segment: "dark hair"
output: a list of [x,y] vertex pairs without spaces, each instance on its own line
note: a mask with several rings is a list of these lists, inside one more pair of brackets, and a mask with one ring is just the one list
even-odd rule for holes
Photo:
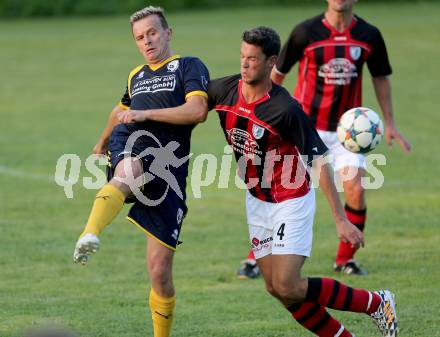
[[264,54],[268,57],[279,54],[281,45],[280,38],[277,32],[271,28],[262,26],[260,26],[244,32],[243,35],[242,40],[247,43],[261,47]]

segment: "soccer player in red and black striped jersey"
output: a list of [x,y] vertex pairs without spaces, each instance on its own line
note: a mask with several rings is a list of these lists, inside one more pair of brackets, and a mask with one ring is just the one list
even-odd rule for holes
[[[388,145],[394,138],[406,153],[410,151],[410,145],[397,129],[394,122],[391,95],[391,87],[389,77],[391,70],[384,41],[379,30],[359,17],[353,14],[353,5],[357,0],[327,0],[328,7],[325,13],[304,21],[295,27],[283,47],[275,67],[272,72],[272,81],[281,85],[285,76],[295,63],[299,62],[298,79],[293,95],[298,100],[332,153],[334,170],[340,173],[346,198],[345,211],[348,219],[363,231],[366,218],[366,206],[364,190],[361,184],[361,179],[365,173],[365,160],[363,155],[352,153],[344,149],[337,139],[336,130],[339,118],[345,111],[362,105],[362,78],[363,64],[367,64],[379,104],[383,113],[385,124],[385,134]],[[354,257],[356,249],[349,244],[340,241],[333,270],[350,274],[365,275],[366,271],[360,268]]]
[[[315,195],[305,166],[313,160],[322,162],[327,150],[313,125],[299,104],[285,89],[271,81],[270,74],[280,50],[280,39],[275,31],[265,26],[244,32],[241,47],[241,73],[211,81],[208,87],[208,104],[218,112],[226,140],[233,149],[238,165],[239,172],[247,187],[246,206],[251,246],[264,278],[267,291],[279,300],[299,324],[321,337],[352,337],[351,333],[328,313],[327,308],[368,314],[372,316],[384,336],[397,336],[397,323],[393,295],[388,291],[373,292],[349,287],[335,280],[327,278],[305,278],[301,276],[301,268],[311,251],[313,222],[315,207]],[[338,234],[341,240],[357,247],[363,245],[363,234],[346,217],[332,178],[330,164],[322,164],[320,172],[320,185],[328,201],[334,217]]]

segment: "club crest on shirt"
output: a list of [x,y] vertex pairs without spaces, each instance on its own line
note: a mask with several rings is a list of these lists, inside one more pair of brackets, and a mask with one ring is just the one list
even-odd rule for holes
[[174,60],[170,62],[169,62],[167,66],[167,70],[171,72],[175,72],[178,69],[179,65],[179,60]]
[[262,151],[259,150],[259,146],[257,142],[253,138],[251,134],[244,130],[237,128],[227,129],[227,134],[228,134],[227,138],[229,143],[234,151],[246,155],[262,155]]
[[142,79],[144,75],[144,71],[142,71],[138,74],[137,79]]
[[350,55],[354,61],[358,60],[361,55],[361,47],[357,46],[351,46],[350,49]]
[[257,139],[261,139],[263,137],[265,129],[262,127],[256,124],[254,124],[252,128],[252,132],[256,140]]

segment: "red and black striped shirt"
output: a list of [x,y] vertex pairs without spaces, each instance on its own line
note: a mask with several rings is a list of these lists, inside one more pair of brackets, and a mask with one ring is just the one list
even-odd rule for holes
[[234,75],[211,81],[208,87],[209,106],[218,112],[221,126],[227,141],[231,145],[238,163],[239,174],[246,184],[249,191],[253,196],[261,200],[275,203],[303,196],[310,190],[310,180],[304,161],[310,163],[314,156],[322,156],[328,150],[315,129],[297,101],[282,87],[274,84],[269,92],[259,100],[248,104],[242,95],[241,86],[241,75]]
[[356,15],[347,29],[340,33],[325,20],[324,13],[301,23],[294,28],[282,49],[276,65],[276,70],[281,73],[286,74],[297,61],[299,61],[298,78],[297,85],[294,91],[294,95],[299,101],[317,129],[331,131],[335,131],[340,117],[346,110],[362,105],[362,71],[365,61],[370,72],[373,77],[390,75],[392,71],[390,66],[384,41],[379,30]]

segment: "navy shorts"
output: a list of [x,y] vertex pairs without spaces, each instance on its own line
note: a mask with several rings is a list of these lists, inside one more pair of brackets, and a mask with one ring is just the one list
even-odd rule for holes
[[[148,181],[141,189],[144,200],[133,197],[127,198],[126,203],[134,203],[128,214],[127,219],[136,225],[148,235],[156,239],[162,244],[170,249],[175,250],[178,243],[180,243],[179,238],[182,222],[187,212],[185,189],[186,185],[186,173],[181,173],[171,167],[166,167],[175,178],[180,189],[180,195],[164,180],[156,175],[152,174],[152,180]],[[107,170],[107,178],[109,182],[114,174],[114,169],[121,160],[127,157],[138,157],[147,147],[156,147],[160,146],[151,137],[139,137],[129,152],[126,148],[127,139],[134,132],[125,125],[121,124],[114,128],[110,138],[109,149],[109,162]],[[140,158],[144,172],[150,172],[150,166],[156,158],[151,155],[147,155]],[[145,204],[145,200],[150,201]]]

